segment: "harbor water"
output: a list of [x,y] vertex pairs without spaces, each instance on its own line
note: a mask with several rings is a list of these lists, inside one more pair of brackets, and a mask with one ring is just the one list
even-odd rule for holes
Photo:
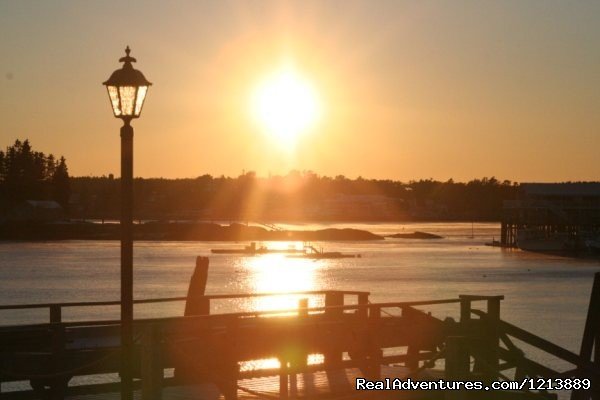
[[[407,233],[421,231],[442,235],[443,239],[391,239],[363,242],[320,242],[311,244],[327,251],[360,254],[360,258],[310,260],[293,258],[280,254],[255,256],[211,255],[210,248],[243,247],[247,242],[136,242],[134,253],[135,299],[185,296],[197,256],[210,256],[210,264],[207,293],[281,292],[282,296],[232,301],[215,301],[212,305],[212,313],[264,309],[293,308],[297,306],[298,296],[286,296],[285,292],[333,289],[370,291],[372,302],[384,302],[451,298],[462,294],[505,295],[500,311],[502,318],[575,352],[579,350],[594,273],[600,270],[598,259],[578,259],[484,246],[499,235],[499,223],[429,223],[387,224],[334,224],[278,225],[282,228],[311,230],[328,227],[364,229],[378,234]],[[16,304],[119,300],[119,241],[62,241],[58,242],[0,242],[0,304]],[[119,307],[67,308],[63,312],[63,320],[118,319]],[[183,315],[184,302],[136,305],[135,318]],[[0,311],[0,324],[5,325],[48,321],[47,310]],[[457,318],[458,306],[451,305],[427,309],[435,316]],[[286,242],[266,242],[260,244],[270,248],[302,247],[302,243]],[[542,355],[542,362],[551,367],[563,368],[564,364]],[[314,298],[309,305],[319,305],[320,299]]]

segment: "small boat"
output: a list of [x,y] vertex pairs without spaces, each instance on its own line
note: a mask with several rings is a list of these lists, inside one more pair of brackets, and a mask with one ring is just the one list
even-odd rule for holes
[[485,242],[484,244],[485,246],[496,247],[504,247],[501,241],[497,240],[494,238],[493,237],[491,242]]
[[353,258],[361,258],[361,254],[346,254],[339,252],[326,252],[321,249],[320,251],[313,246],[309,245],[304,248],[311,251],[305,251],[304,254],[287,256],[295,258],[320,259],[330,259]]
[[230,254],[251,255],[274,254],[304,254],[306,250],[292,248],[284,249],[269,249],[264,246],[257,247],[255,242],[252,242],[251,244],[240,249],[211,249],[211,253],[216,254]]
[[293,256],[292,257],[312,259],[330,259],[353,258],[361,258],[361,254],[345,254],[338,252],[322,252],[318,253],[307,253],[303,255]]

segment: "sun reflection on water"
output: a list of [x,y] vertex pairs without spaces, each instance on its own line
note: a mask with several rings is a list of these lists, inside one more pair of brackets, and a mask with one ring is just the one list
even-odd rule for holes
[[[260,369],[273,369],[280,368],[281,362],[276,358],[270,358],[266,359],[262,359],[249,361],[244,361],[239,363],[240,371],[252,371]],[[307,354],[307,364],[310,365],[322,364],[324,361],[324,354],[313,353],[315,354]]]
[[[299,299],[308,298],[309,307],[323,306],[324,302],[323,297],[298,294],[288,294],[294,292],[315,291],[319,289],[319,278],[318,270],[323,267],[323,263],[308,259],[288,257],[284,254],[268,254],[259,256],[244,258],[243,266],[247,271],[248,286],[255,293],[274,293],[278,295],[253,298],[248,306],[252,309],[265,311],[298,309]],[[275,358],[265,359],[241,362],[239,367],[243,371],[262,369],[280,368],[280,361]],[[310,364],[322,363],[323,358],[322,354],[309,354],[306,361]],[[278,243],[267,246],[271,249],[285,249],[294,247],[287,243]]]
[[[297,308],[299,299],[310,297],[305,295],[292,295],[287,293],[317,290],[317,279],[316,275],[320,264],[307,259],[286,257],[282,254],[270,254],[257,257],[246,258],[246,267],[250,270],[249,279],[251,279],[250,286],[255,293],[281,293],[281,295],[255,298],[251,307],[256,310],[280,310]],[[317,306],[317,299],[309,298],[309,307]]]

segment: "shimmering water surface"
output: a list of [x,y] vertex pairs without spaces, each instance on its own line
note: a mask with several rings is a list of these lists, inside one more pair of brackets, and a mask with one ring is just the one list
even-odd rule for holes
[[[361,254],[362,258],[325,260],[293,259],[280,255],[246,257],[235,255],[211,255],[210,248],[242,247],[248,243],[216,242],[136,242],[134,254],[135,298],[172,297],[186,295],[196,256],[211,256],[207,293],[281,292],[330,289],[371,291],[371,301],[400,301],[450,298],[463,294],[505,295],[501,310],[503,319],[532,331],[578,353],[594,272],[600,270],[600,261],[591,259],[575,259],[487,247],[483,243],[499,237],[499,224],[474,224],[473,231],[470,223],[410,224],[390,224],[280,225],[285,228],[300,229],[316,229],[329,227],[365,229],[378,234],[405,233],[417,230],[443,235],[441,240],[388,239],[381,241],[357,242],[325,242],[312,244],[325,250]],[[114,241],[64,241],[60,242],[0,242],[0,304],[119,300],[119,243]],[[282,296],[273,298],[238,301],[221,301],[213,303],[212,312],[297,307],[297,297]],[[183,302],[135,306],[136,318],[183,315]],[[68,320],[118,318],[118,307],[91,308],[63,310],[63,319]],[[47,321],[47,310],[22,312],[0,312],[1,325]],[[456,305],[429,309],[437,316],[457,315]],[[299,246],[303,243],[265,242],[264,246],[276,248]],[[318,305],[318,299],[311,299],[311,305]]]

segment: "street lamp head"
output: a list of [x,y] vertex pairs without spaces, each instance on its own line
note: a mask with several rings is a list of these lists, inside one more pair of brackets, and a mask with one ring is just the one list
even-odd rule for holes
[[133,118],[139,118],[147,92],[148,88],[151,84],[140,71],[133,68],[132,62],[136,62],[136,59],[130,56],[130,49],[128,45],[126,49],[126,56],[119,59],[119,61],[124,63],[121,69],[114,71],[108,80],[103,83],[107,88],[113,112],[115,117],[123,119],[127,123]]

